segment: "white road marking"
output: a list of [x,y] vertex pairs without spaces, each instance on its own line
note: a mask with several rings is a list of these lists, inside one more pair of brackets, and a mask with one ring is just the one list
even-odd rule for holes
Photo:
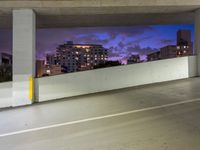
[[24,133],[36,131],[43,130],[51,128],[55,128],[63,126],[71,125],[85,122],[93,121],[103,119],[114,117],[136,113],[146,111],[158,109],[163,108],[179,105],[189,103],[200,101],[200,99],[193,99],[189,100],[167,104],[159,106],[155,106],[141,109],[129,111],[113,114],[96,117],[93,117],[85,119],[83,119],[75,121],[68,122],[56,124],[42,127],[35,128],[29,129],[13,132],[2,134],[1,133],[0,138],[3,137],[15,135],[19,134],[23,134]]

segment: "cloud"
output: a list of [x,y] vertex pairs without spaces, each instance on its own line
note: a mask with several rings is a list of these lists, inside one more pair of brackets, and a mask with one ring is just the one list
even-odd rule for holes
[[140,45],[136,44],[135,46],[131,46],[126,49],[127,55],[127,57],[131,56],[133,54],[146,55],[153,52],[159,51],[159,49],[150,47],[146,47],[142,48]]
[[124,44],[124,43],[120,41],[118,44],[118,45],[121,49],[125,48],[126,44]]
[[11,53],[12,49],[12,31],[8,29],[0,29],[0,52],[6,52]]
[[162,39],[161,38],[160,43],[164,45],[169,45],[174,43],[174,41],[170,39]]
[[108,48],[108,53],[109,57],[119,57],[122,52],[119,47],[115,46],[110,46],[112,47]]
[[66,30],[61,28],[59,29],[37,29],[36,40],[37,58],[43,58],[46,54],[47,53],[54,53],[58,45],[62,44],[67,40],[65,39],[73,40],[75,39],[75,35],[70,32],[70,30]]
[[[110,52],[110,55],[116,55],[114,56],[124,55],[126,50],[128,46],[132,46],[136,44],[140,44],[141,41],[149,38],[151,37],[142,37],[144,38],[138,37],[141,35],[147,32],[155,30],[150,26],[135,26],[133,27],[105,27],[73,28],[60,28],[42,29],[38,29],[37,32],[36,37],[36,41],[37,57],[40,58],[44,57],[46,53],[54,53],[56,49],[57,46],[69,40],[74,42],[75,43],[82,43],[101,44],[107,47],[115,46],[114,47]],[[2,30],[4,29],[0,30],[0,51],[10,51],[11,53],[12,47],[12,31],[10,30]],[[126,40],[129,38],[134,40],[130,42],[129,44]]]
[[153,52],[159,51],[159,49],[150,47],[143,47],[143,49],[140,45],[136,44],[135,46],[131,46],[126,49],[128,55],[130,55],[134,53],[138,53],[140,55],[146,55]]
[[131,41],[126,44],[127,46],[138,45],[142,42],[143,42],[152,38],[152,36],[147,36],[143,37],[139,37]]
[[136,26],[132,27],[107,27],[106,29],[106,27],[102,29],[108,31],[109,36],[110,34],[111,39],[115,39],[119,34],[120,32],[120,35],[127,37],[131,37],[140,35],[145,33],[146,32],[155,30],[150,26]]
[[76,38],[75,42],[76,41],[79,43],[86,43],[91,44],[89,43],[95,44],[99,44],[103,45],[108,43],[110,39],[108,38],[102,38],[104,39],[100,38],[99,37],[99,36],[95,34],[85,34],[80,37],[76,37]]
[[143,57],[143,58],[148,54],[154,52],[159,51],[159,49],[150,47],[142,47],[138,44],[136,44],[132,46],[125,47],[124,49],[121,49],[119,45],[118,47],[119,43],[117,46],[111,46],[108,51],[109,57],[117,57],[123,59],[128,59],[131,55],[135,55],[137,54]]

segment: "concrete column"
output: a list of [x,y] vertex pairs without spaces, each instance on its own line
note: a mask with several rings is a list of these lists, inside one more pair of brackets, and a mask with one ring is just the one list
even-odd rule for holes
[[195,52],[197,55],[197,66],[198,76],[200,76],[200,9],[196,11],[195,14],[195,24],[194,22],[195,28],[195,39],[194,48]]
[[31,104],[34,98],[34,90],[33,92],[34,87],[32,85],[32,79],[34,79],[35,75],[35,31],[36,33],[35,13],[30,9],[22,9],[18,10],[13,10],[13,106],[19,106],[24,105]]

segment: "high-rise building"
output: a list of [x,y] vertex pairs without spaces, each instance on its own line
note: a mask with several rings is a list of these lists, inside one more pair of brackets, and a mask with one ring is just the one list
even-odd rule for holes
[[181,46],[186,45],[191,45],[192,44],[191,39],[191,31],[189,30],[178,30],[177,33],[177,45],[183,45]]
[[56,58],[54,54],[47,54],[46,57],[46,64],[49,65],[55,65],[56,63]]
[[132,64],[141,62],[140,61],[140,56],[138,55],[132,55],[132,56],[128,58],[127,63],[128,64]]
[[51,65],[47,64],[45,64],[45,60],[37,60],[36,63],[36,76],[39,77],[45,76],[56,75],[60,74],[62,73],[61,69],[62,70],[60,65],[56,65],[52,64]]
[[103,64],[106,62],[108,58],[107,49],[105,48],[101,45],[91,44],[75,44],[71,41],[61,45],[60,44],[56,51],[55,59],[55,63],[60,65],[64,68],[65,72],[73,72],[87,70],[93,69],[95,65]]
[[45,65],[44,71],[45,71],[44,75],[48,75],[49,76],[62,74],[62,69],[60,65]]
[[160,60],[161,59],[160,52],[161,51],[156,51],[158,52],[154,52],[147,55],[147,61],[151,61]]
[[189,30],[179,30],[177,33],[177,56],[186,56],[193,55],[193,44],[191,40],[191,31]]
[[43,60],[36,60],[36,76],[38,77],[42,77],[45,73],[45,61]]
[[12,55],[7,53],[0,53],[0,65],[4,64],[9,65],[13,64],[12,63]]
[[191,31],[189,30],[180,30],[178,31],[177,32],[177,45],[168,45],[164,47],[163,46],[160,50],[160,58],[163,59],[179,57],[184,56],[188,56],[193,55],[193,44],[191,40]]
[[175,45],[167,45],[169,46],[162,47],[160,50],[160,55],[161,59],[164,59],[177,57],[177,46]]

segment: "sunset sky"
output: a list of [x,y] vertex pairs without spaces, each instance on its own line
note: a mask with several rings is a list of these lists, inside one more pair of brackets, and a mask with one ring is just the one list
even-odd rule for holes
[[[36,45],[37,49],[37,59],[43,59],[47,53],[54,53],[58,45],[63,43],[67,41],[72,41],[77,44],[81,43],[94,44],[102,44],[104,47],[109,49],[109,58],[112,60],[125,60],[132,54],[140,54],[141,58],[144,59],[146,54],[156,51],[158,51],[160,47],[171,44],[176,44],[176,34],[177,30],[182,29],[187,29],[191,30],[192,34],[192,41],[194,36],[194,25],[159,25],[155,26],[146,26],[112,27],[97,27],[69,28],[37,29],[37,35],[36,39],[37,39]],[[6,30],[0,29],[0,51],[8,52],[11,53],[12,47],[12,34],[11,30]]]

